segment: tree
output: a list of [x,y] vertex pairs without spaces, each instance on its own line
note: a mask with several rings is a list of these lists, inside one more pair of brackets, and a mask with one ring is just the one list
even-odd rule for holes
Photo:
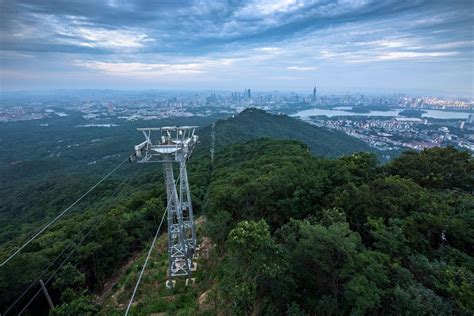
[[471,192],[474,190],[474,159],[471,154],[465,151],[459,151],[452,147],[442,148],[436,148],[426,149],[420,152],[410,151],[406,151],[400,156],[387,165],[386,169],[389,174],[402,176],[411,179],[420,185],[424,187],[436,189],[459,189]]
[[55,288],[61,292],[61,300],[64,302],[68,302],[78,295],[77,294],[80,290],[85,284],[85,278],[84,274],[80,272],[77,268],[70,263],[67,263],[60,271],[57,275],[53,283],[54,288]]
[[409,254],[409,250],[406,239],[403,233],[402,222],[400,219],[391,219],[389,224],[390,225],[386,226],[381,218],[376,220],[369,218],[368,221],[368,227],[370,227],[370,233],[373,239],[373,246],[377,249],[395,258],[408,255]]
[[376,176],[377,170],[377,164],[378,162],[376,154],[370,153],[361,152],[359,153],[355,153],[349,156],[345,156],[339,159],[344,162],[345,166],[355,177],[359,178],[363,181],[368,181],[372,179]]
[[256,305],[258,293],[258,289],[265,280],[274,277],[280,271],[281,263],[281,251],[275,244],[271,237],[269,227],[264,220],[258,222],[252,221],[244,221],[239,223],[229,234],[227,243],[229,254],[223,267],[222,272],[223,276],[221,286],[221,291],[224,298],[233,309],[236,314],[247,314],[251,311],[256,309]]
[[386,289],[389,283],[389,278],[387,264],[389,260],[389,256],[376,251],[364,250],[356,255],[353,260],[347,262],[343,269],[342,274],[347,280],[345,284],[344,296],[347,308],[350,308],[351,314],[360,315],[364,315],[369,313],[373,313],[379,309],[383,298],[386,294]]
[[[365,184],[358,186],[350,185],[336,197],[335,204],[342,209],[346,211],[347,217],[352,229],[360,233],[366,241],[369,236],[366,225],[368,217],[375,218],[382,218],[386,224],[390,219],[399,218],[403,219],[416,213],[421,217],[427,218],[432,213],[436,214],[446,212],[448,207],[441,199],[434,194],[418,185],[411,180],[402,178],[398,176],[390,176],[388,177],[375,179]],[[436,234],[441,231],[438,224]]]
[[310,313],[320,313],[324,314],[339,313],[343,310],[343,301],[344,279],[342,272],[347,263],[354,260],[362,245],[359,235],[351,231],[346,222],[337,222],[326,227],[320,224],[312,224],[307,221],[300,221],[298,231],[282,229],[295,235],[284,238],[289,242],[285,247],[289,257],[290,277],[295,280],[296,287],[288,295],[302,306]]

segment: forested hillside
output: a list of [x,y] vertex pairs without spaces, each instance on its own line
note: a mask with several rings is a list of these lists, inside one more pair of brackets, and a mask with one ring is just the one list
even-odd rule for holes
[[[344,154],[348,154],[361,151],[372,152],[377,152],[364,142],[354,137],[349,136],[341,132],[318,127],[309,124],[285,115],[273,115],[261,110],[253,108],[249,108],[234,117],[219,120],[215,124],[214,130],[216,135],[215,142],[216,150],[221,149],[226,146],[231,144],[242,143],[253,139],[264,138],[297,140],[307,144],[311,151],[317,155],[337,157]],[[210,144],[210,136],[212,127],[210,126],[199,131],[201,136],[202,148],[209,148]]]
[[302,143],[264,140],[233,146],[223,151],[216,162],[205,211],[208,221],[208,233],[218,245],[219,265],[216,284],[213,289],[219,311],[232,310],[237,314],[367,314],[440,315],[453,314],[470,315],[474,310],[474,261],[472,257],[474,236],[474,199],[471,193],[474,186],[474,162],[470,154],[457,151],[451,148],[426,150],[421,153],[408,152],[386,166],[378,168],[374,156],[367,154],[356,154],[338,159],[328,159],[311,156]]
[[[180,125],[198,125],[201,143],[196,150],[207,158],[211,143],[211,124],[217,117],[197,117],[134,122],[125,122],[121,120],[109,120],[98,122],[88,121],[72,111],[67,118],[50,118],[38,121],[16,122],[0,124],[0,175],[0,224],[3,228],[0,232],[0,245],[22,234],[27,235],[46,219],[54,216],[63,208],[72,203],[79,193],[85,191],[97,181],[99,175],[103,175],[131,153],[134,145],[142,141],[143,136],[136,131],[136,127]],[[299,140],[309,145],[312,151],[318,155],[333,156],[371,150],[366,144],[343,133],[331,131],[316,127],[284,115],[272,115],[258,109],[249,109],[232,118],[218,120],[215,126],[216,138],[216,150],[228,145],[262,137]],[[95,203],[98,198],[108,195],[117,184],[130,175],[130,170],[119,170],[110,181],[105,182],[101,191],[89,197],[81,204],[88,206]],[[82,127],[93,123],[117,125],[112,127]]]
[[[279,141],[264,139],[227,147],[216,155],[206,199],[200,213],[207,218],[199,238],[211,254],[199,261],[196,286],[169,291],[164,288],[166,262],[163,257],[164,245],[158,249],[133,312],[139,315],[161,312],[184,314],[213,315],[218,314],[255,315],[365,315],[470,315],[474,310],[473,300],[474,262],[472,257],[474,205],[473,191],[474,162],[470,154],[450,148],[426,150],[420,153],[408,152],[387,165],[380,167],[373,154],[359,153],[336,159],[313,156],[303,143],[292,141]],[[118,313],[129,297],[122,295],[130,290],[140,265],[135,265],[117,284],[117,293],[112,296],[116,302],[103,310],[104,314]]]
[[[143,135],[135,129],[139,127],[177,125],[175,124],[206,126],[215,121],[217,117],[206,117],[176,118],[146,121],[128,121],[110,119],[98,121],[85,120],[78,112],[68,112],[69,116],[60,118],[56,117],[22,122],[0,123],[0,130],[0,210],[0,245],[21,235],[28,235],[46,220],[53,217],[70,204],[108,172],[132,153],[134,145],[142,141]],[[113,190],[121,181],[131,176],[135,168],[125,165],[72,211],[82,211],[102,198],[108,199]],[[100,124],[112,124],[112,127],[101,127]],[[139,169],[133,175],[144,174]],[[92,124],[97,126],[84,127]]]
[[[335,159],[312,154],[325,147],[317,145],[323,138],[313,141],[314,148],[295,140],[253,139],[259,136],[282,138],[298,134],[294,120],[284,116],[274,116],[255,110],[247,110],[242,115],[215,123],[217,152],[213,164],[209,158],[210,129],[201,130],[202,142],[190,160],[188,169],[195,208],[200,221],[198,236],[209,252],[200,262],[195,286],[168,291],[164,289],[166,265],[161,242],[132,311],[135,316],[161,312],[212,315],[225,312],[238,315],[257,314],[282,315],[388,314],[439,315],[450,314],[471,315],[474,311],[474,260],[472,256],[474,240],[474,161],[470,154],[449,148],[406,153],[382,167],[373,153],[353,153],[352,149],[331,149],[325,155],[338,156],[344,151],[349,154]],[[143,256],[164,211],[165,196],[160,167],[129,165],[134,168],[122,178],[114,179],[99,190],[103,197],[67,217],[49,230],[0,270],[0,311],[4,312],[43,271],[46,279],[64,259],[66,263],[47,284],[55,304],[53,315],[122,314],[143,261]],[[15,314],[25,305],[39,287],[35,285],[8,313]],[[47,315],[48,307],[41,295],[28,310]],[[2,248],[0,254],[2,259],[14,249],[16,243],[12,242]],[[275,132],[273,120],[282,120],[281,129]],[[110,297],[100,293],[112,282]],[[254,126],[253,131],[238,127],[236,121],[243,126]],[[253,121],[254,114],[268,124]],[[313,127],[305,124],[309,134]],[[55,191],[61,198],[61,189]]]

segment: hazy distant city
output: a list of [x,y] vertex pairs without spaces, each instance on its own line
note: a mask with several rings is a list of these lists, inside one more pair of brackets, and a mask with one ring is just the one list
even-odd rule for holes
[[281,113],[296,117],[315,125],[341,131],[364,141],[373,147],[383,151],[389,151],[409,148],[419,150],[432,147],[449,145],[474,151],[474,100],[465,98],[415,97],[402,94],[387,96],[370,96],[362,94],[319,94],[316,87],[307,94],[277,92],[255,92],[250,89],[236,92],[225,91],[213,92],[163,92],[155,91],[133,92],[99,90],[66,92],[55,95],[30,96],[26,94],[10,94],[4,100],[0,108],[0,122],[35,120],[51,117],[62,117],[78,113],[91,124],[78,125],[77,127],[113,127],[120,124],[120,120],[148,120],[197,116],[205,117],[217,114],[230,116],[250,107],[260,108],[272,113]]

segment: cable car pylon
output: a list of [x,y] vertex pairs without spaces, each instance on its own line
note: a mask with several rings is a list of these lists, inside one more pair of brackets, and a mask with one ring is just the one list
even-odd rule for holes
[[[196,126],[173,126],[157,128],[138,128],[144,135],[145,141],[135,146],[135,153],[131,156],[131,160],[141,163],[162,163],[167,194],[168,234],[168,280],[166,284],[167,288],[173,288],[176,282],[175,278],[181,276],[186,277],[186,284],[193,282],[192,273],[196,268],[193,258],[197,245],[193,210],[186,167],[186,161],[191,155],[198,141],[198,137],[195,133]],[[177,187],[173,171],[173,163],[177,163],[179,167],[179,186]]]

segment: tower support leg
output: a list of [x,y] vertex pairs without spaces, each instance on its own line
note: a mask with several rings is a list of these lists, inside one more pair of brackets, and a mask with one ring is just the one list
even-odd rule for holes
[[185,235],[189,250],[192,252],[191,257],[194,253],[197,245],[193,210],[190,191],[188,178],[187,173],[186,165],[185,161],[180,161],[180,202],[183,215],[183,221],[185,229]]
[[191,277],[191,260],[185,235],[185,229],[182,215],[181,204],[177,193],[172,164],[171,161],[163,162],[163,168],[167,193],[168,231],[168,255],[169,259],[168,272],[168,285],[174,284],[172,279],[177,276],[184,276]]

